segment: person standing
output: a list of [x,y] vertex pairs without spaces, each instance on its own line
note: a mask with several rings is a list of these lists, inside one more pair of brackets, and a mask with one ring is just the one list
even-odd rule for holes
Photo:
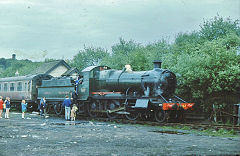
[[[40,115],[43,116],[47,117],[46,116],[46,99],[44,96],[40,101]],[[44,114],[45,115],[43,115],[43,114]]]
[[4,103],[1,95],[0,97],[0,118],[2,118],[3,107],[3,103]]
[[5,118],[9,119],[7,118],[9,118],[10,104],[10,98],[8,97],[6,97],[6,99],[4,103],[6,106]]
[[76,105],[77,104],[73,104],[73,106],[71,110],[71,121],[75,121],[76,117],[76,112],[78,109]]
[[71,100],[70,100],[68,95],[67,95],[63,102],[62,106],[65,107],[65,119],[68,121],[70,121],[70,117],[71,105],[72,104]]
[[21,104],[22,108],[22,119],[24,119],[24,116],[27,109],[27,102],[26,104],[25,100],[22,100]]

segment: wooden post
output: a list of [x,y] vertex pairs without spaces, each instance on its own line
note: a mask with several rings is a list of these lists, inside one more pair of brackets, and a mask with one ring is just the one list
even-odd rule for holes
[[234,114],[233,112],[234,115],[233,120],[234,118],[233,123],[235,125],[237,125],[235,124],[240,125],[240,104],[234,104]]
[[233,125],[236,125],[237,123],[238,107],[237,104],[234,104],[233,107],[233,116],[234,114],[233,119]]
[[238,104],[238,125],[240,125],[240,104]]
[[213,115],[214,121],[216,124],[217,120],[217,115],[215,105],[213,103]]

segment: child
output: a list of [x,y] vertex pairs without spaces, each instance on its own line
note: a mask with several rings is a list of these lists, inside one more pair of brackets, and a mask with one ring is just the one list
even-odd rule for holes
[[25,100],[22,100],[21,104],[22,108],[22,119],[24,119],[24,115],[27,109],[27,102],[26,104]]
[[10,98],[8,97],[6,97],[6,99],[4,103],[5,105],[6,110],[5,114],[5,118],[9,119],[7,118],[9,118],[10,104]]
[[78,109],[76,105],[77,104],[73,104],[73,106],[71,110],[71,121],[75,121],[76,116],[76,112]]
[[[44,96],[40,101],[40,115],[43,116],[47,117],[46,116],[46,99]],[[43,115],[43,114],[44,114],[45,115]]]

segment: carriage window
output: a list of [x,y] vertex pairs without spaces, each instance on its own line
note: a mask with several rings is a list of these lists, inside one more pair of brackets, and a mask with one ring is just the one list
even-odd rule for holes
[[17,91],[22,91],[22,82],[18,82],[17,85]]
[[26,81],[24,84],[24,90],[27,91],[27,86],[28,86]]
[[28,92],[30,92],[31,82],[26,83],[28,84]]
[[8,91],[8,84],[6,83],[4,83],[4,91]]
[[10,83],[10,91],[14,91],[15,85],[14,83]]

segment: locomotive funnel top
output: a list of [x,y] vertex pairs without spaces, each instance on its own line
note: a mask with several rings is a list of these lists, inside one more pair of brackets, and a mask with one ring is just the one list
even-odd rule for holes
[[162,61],[160,60],[155,60],[153,62],[154,66],[154,70],[156,68],[161,68]]

